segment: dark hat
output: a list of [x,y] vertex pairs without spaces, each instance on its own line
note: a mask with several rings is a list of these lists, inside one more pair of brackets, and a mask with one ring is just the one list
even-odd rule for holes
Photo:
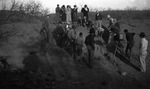
[[144,32],[142,32],[138,35],[141,37],[145,37],[146,36]]

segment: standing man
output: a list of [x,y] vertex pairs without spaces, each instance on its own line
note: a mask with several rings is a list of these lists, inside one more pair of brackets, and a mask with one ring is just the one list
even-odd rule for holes
[[57,6],[55,10],[56,14],[56,18],[55,16],[56,20],[56,22],[57,24],[60,20],[60,14],[61,10],[59,6],[59,4],[57,4]]
[[62,26],[62,22],[59,22],[56,28],[55,27],[55,31],[54,29],[52,33],[57,45],[62,48],[64,45],[64,36],[65,32],[63,27]]
[[101,27],[102,23],[102,15],[99,10],[98,12],[97,10],[95,17],[97,27],[100,27],[101,29],[102,25]]
[[76,47],[75,47],[76,33],[76,29],[75,31],[76,27],[73,25],[71,29],[70,27],[70,31],[69,29],[68,34],[69,42],[71,46],[70,50],[71,50],[70,54],[72,55],[70,56],[73,56],[75,60],[75,51]]
[[92,68],[92,64],[94,59],[94,55],[95,43],[94,39],[95,35],[95,31],[94,28],[91,28],[90,30],[90,34],[86,37],[85,42],[86,45],[88,50],[88,55],[89,67]]
[[84,40],[82,31],[81,33],[80,31],[79,36],[76,40],[77,46],[76,45],[77,49],[77,53],[79,57],[80,56],[82,55],[82,49],[84,45]]
[[72,20],[73,22],[77,22],[78,16],[77,14],[78,10],[77,6],[75,4],[74,7],[72,10]]
[[145,33],[143,32],[141,32],[139,36],[140,36],[141,40],[139,49],[140,51],[140,62],[141,72],[146,72],[146,64],[145,60],[147,55],[147,51],[148,43],[147,39],[145,37]]
[[66,9],[65,5],[62,5],[61,10],[61,21],[64,22],[66,21]]
[[45,26],[41,28],[43,29],[40,30],[40,37],[41,41],[40,48],[41,51],[45,52],[46,45],[48,42],[48,36],[46,27]]
[[[124,32],[126,36],[127,44],[125,51],[125,55],[130,58],[132,53],[132,49],[134,45],[134,37],[135,33],[129,33],[127,29],[125,29]],[[129,50],[129,55],[128,53]]]
[[114,35],[114,31],[112,30],[114,30],[113,25],[114,27],[114,22],[112,17],[109,15],[107,15],[107,18],[109,22],[108,29],[110,33],[108,41],[108,45],[112,45],[110,44],[112,41],[112,39]]
[[88,22],[89,17],[88,19],[89,7],[88,9],[87,5],[83,5],[85,6],[81,9],[82,14],[83,12],[83,18],[85,16]]

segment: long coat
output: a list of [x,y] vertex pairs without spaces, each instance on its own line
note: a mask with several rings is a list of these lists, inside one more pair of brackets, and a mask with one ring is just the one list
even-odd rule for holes
[[72,22],[71,17],[71,8],[67,8],[66,11],[66,20],[67,24],[70,24],[71,20]]
[[72,11],[72,20],[73,22],[77,22],[78,19],[77,12],[78,9],[77,8],[73,8]]

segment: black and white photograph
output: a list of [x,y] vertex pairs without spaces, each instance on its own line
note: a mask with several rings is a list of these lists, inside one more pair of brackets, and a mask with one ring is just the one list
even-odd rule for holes
[[150,0],[0,0],[0,89],[150,89],[150,47],[149,43],[150,39]]

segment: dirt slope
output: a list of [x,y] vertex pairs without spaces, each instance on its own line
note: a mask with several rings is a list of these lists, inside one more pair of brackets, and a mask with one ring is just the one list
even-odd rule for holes
[[[52,82],[49,82],[54,80],[46,81],[49,78],[55,79],[55,88],[58,89],[71,89],[69,88],[76,89],[149,89],[150,87],[150,78],[150,67],[149,54],[148,52],[147,63],[147,71],[146,73],[142,73],[136,70],[135,65],[137,67],[139,62],[138,61],[138,52],[137,50],[139,42],[139,38],[138,35],[134,36],[136,41],[135,46],[133,50],[134,57],[131,61],[131,63],[127,63],[122,60],[126,59],[122,59],[118,56],[116,61],[118,65],[113,65],[108,58],[107,58],[98,50],[95,51],[96,58],[94,61],[94,67],[93,69],[89,69],[86,64],[87,59],[82,60],[77,64],[75,64],[73,58],[70,57],[69,54],[62,49],[53,44],[47,44],[46,47],[46,54],[42,51],[40,51],[40,47],[39,37],[39,33],[42,23],[38,22],[39,23],[20,23],[8,24],[1,26],[1,29],[6,29],[8,30],[15,29],[18,31],[17,35],[10,37],[8,43],[1,43],[0,51],[0,55],[3,56],[10,56],[7,60],[10,65],[11,63],[12,67],[16,66],[24,69],[29,72],[23,72],[22,75],[20,74],[15,74],[13,75],[17,77],[16,79],[22,79],[22,81],[26,81],[26,80],[19,77],[20,75],[23,76],[23,77],[28,75],[28,78],[33,80],[34,81],[29,81],[32,85],[28,84],[21,84],[27,86],[27,85],[32,87],[24,88],[27,89],[49,89],[47,88],[42,88],[49,85],[46,85]],[[122,23],[121,28],[123,31],[126,27],[129,31],[134,32],[138,34],[138,33],[142,31],[146,32],[147,38],[149,40],[150,40],[149,35],[150,31],[149,30],[149,21],[143,19],[142,26],[141,27],[141,22],[137,20],[130,23],[136,26],[132,27],[126,24]],[[82,27],[78,27],[80,28],[77,28],[77,33],[81,32],[82,31],[85,37],[88,35],[88,30]],[[10,77],[9,79],[4,79],[6,83],[10,78],[14,79],[14,77],[9,76],[14,74],[11,73],[7,73],[5,77]],[[39,78],[41,79],[42,83],[35,82],[35,85],[31,83],[35,81],[34,79],[38,79]],[[102,46],[98,45],[103,49],[102,53],[103,53],[107,52],[105,46]],[[54,29],[55,28],[55,24],[51,24],[49,25],[50,29]],[[19,88],[13,88],[16,89],[24,89],[23,87]],[[35,88],[39,85],[41,85],[41,87]],[[111,53],[111,58],[112,60],[113,56]],[[50,77],[47,75],[51,74],[51,76]],[[36,78],[32,77],[36,75]],[[5,84],[5,88],[6,86],[8,84]],[[31,77],[29,77],[30,74]],[[150,49],[149,47],[148,50]],[[43,77],[38,77],[41,76]]]

